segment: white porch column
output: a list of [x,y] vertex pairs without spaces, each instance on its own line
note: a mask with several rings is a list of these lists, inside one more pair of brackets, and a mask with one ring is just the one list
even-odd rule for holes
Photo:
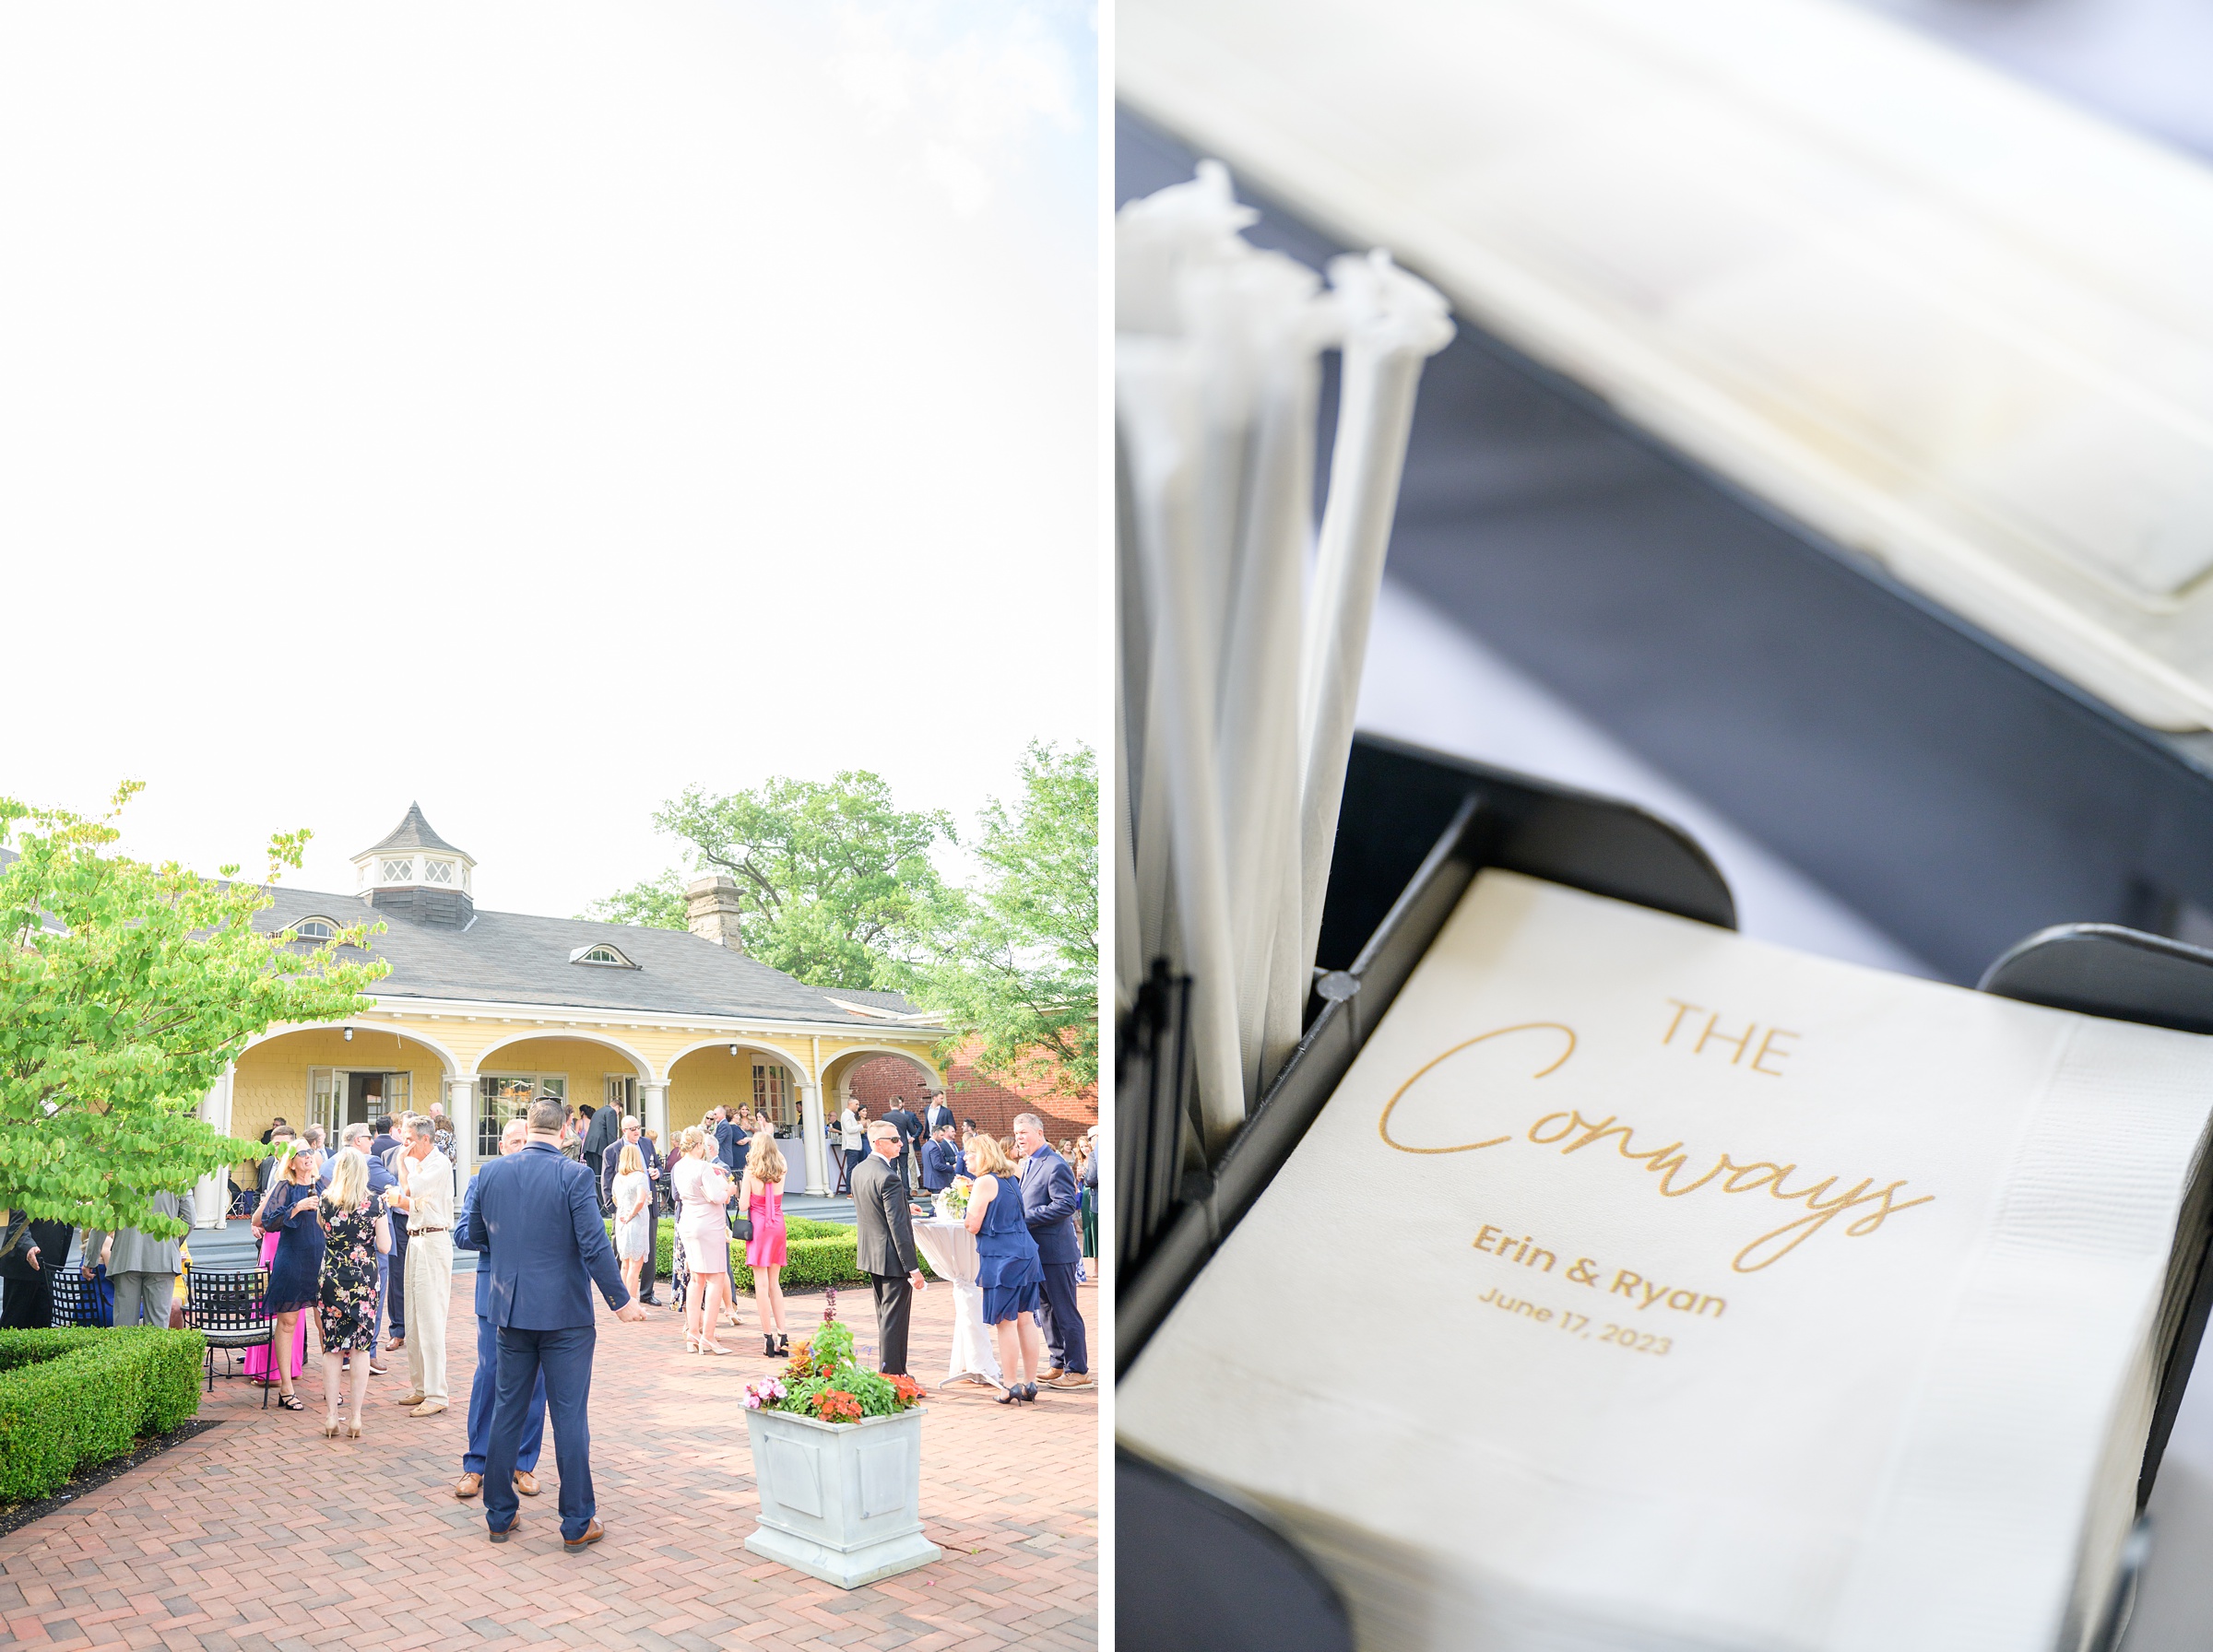
[[453,1122],[456,1143],[456,1199],[477,1162],[478,1103],[476,1080],[472,1077],[446,1080],[446,1110]]
[[669,1085],[665,1081],[640,1080],[641,1103],[645,1128],[654,1131],[664,1160],[674,1150],[674,1144],[669,1134],[668,1095]]
[[820,1084],[803,1080],[800,1084],[802,1144],[806,1180],[805,1191],[811,1196],[821,1197],[829,1195],[832,1184],[827,1173],[824,1139],[824,1118]]
[[[204,1229],[220,1228],[226,1223],[231,1185],[228,1166],[200,1178],[194,1188],[192,1226]],[[197,1116],[218,1131],[230,1134],[235,1063],[227,1065],[200,1104]]]

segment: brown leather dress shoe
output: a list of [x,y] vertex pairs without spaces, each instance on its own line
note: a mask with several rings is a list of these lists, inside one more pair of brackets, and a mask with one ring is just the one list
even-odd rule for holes
[[1040,1378],[1054,1387],[1063,1389],[1078,1389],[1090,1388],[1095,1386],[1095,1379],[1088,1373],[1072,1372],[1064,1370],[1048,1379]]
[[467,1500],[478,1496],[481,1489],[482,1475],[472,1472],[464,1472],[456,1482],[453,1494],[458,1499]]
[[1062,1375],[1061,1368],[1055,1366],[1048,1366],[1039,1370],[1036,1374],[1035,1380],[1042,1384],[1052,1383]]
[[601,1524],[594,1517],[584,1534],[573,1540],[564,1539],[564,1550],[573,1552],[579,1552],[602,1539],[604,1535]]
[[490,1540],[494,1543],[503,1543],[507,1541],[520,1530],[519,1514],[505,1529],[492,1529],[489,1531]]
[[517,1493],[525,1496],[536,1496],[539,1494],[539,1487],[533,1473],[517,1469],[513,1476],[513,1482]]
[[403,1407],[414,1407],[424,1403],[426,1396],[420,1390],[414,1390],[404,1396],[398,1398],[393,1402]]

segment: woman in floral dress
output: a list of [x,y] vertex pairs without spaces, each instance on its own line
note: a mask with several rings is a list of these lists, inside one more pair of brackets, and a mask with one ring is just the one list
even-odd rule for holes
[[360,1150],[350,1149],[338,1155],[330,1186],[322,1198],[325,1239],[318,1303],[326,1401],[325,1437],[336,1437],[340,1428],[341,1359],[349,1352],[359,1355],[351,1363],[351,1416],[347,1424],[347,1437],[359,1438],[376,1329],[378,1255],[388,1254],[391,1242],[382,1200],[368,1191],[367,1160]]

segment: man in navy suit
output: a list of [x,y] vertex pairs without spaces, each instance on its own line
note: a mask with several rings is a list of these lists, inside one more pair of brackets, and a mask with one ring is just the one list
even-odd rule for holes
[[[455,1248],[479,1252],[475,1285],[475,1307],[478,1317],[477,1361],[467,1413],[467,1437],[461,1475],[454,1489],[455,1497],[466,1500],[477,1495],[483,1483],[496,1394],[498,1354],[497,1328],[491,1313],[491,1271],[475,1220],[478,1178],[472,1177],[463,1198],[454,1233]],[[534,1471],[541,1452],[546,1409],[543,1370],[536,1382],[515,1461],[515,1484],[521,1495],[538,1495]],[[521,1150],[527,1139],[526,1121],[513,1118],[505,1127],[499,1146],[503,1157]]]
[[966,1174],[962,1151],[953,1139],[953,1126],[949,1122],[941,1127],[922,1147],[922,1182],[926,1191],[936,1193],[950,1186],[957,1174]]
[[716,1144],[716,1157],[735,1182],[742,1179],[744,1162],[750,1151],[750,1136],[741,1121],[731,1114],[728,1107],[717,1107],[715,1111],[716,1123],[713,1133]]
[[481,1167],[475,1178],[471,1229],[490,1269],[491,1313],[497,1328],[497,1389],[482,1491],[491,1541],[505,1542],[520,1524],[515,1467],[539,1373],[554,1430],[562,1537],[566,1549],[577,1552],[602,1538],[590,1476],[587,1410],[596,1328],[589,1288],[595,1283],[621,1321],[644,1321],[645,1310],[629,1297],[599,1210],[592,1172],[563,1155],[559,1146],[567,1109],[559,1098],[540,1094],[527,1113],[528,1138],[522,1150]]
[[931,1094],[923,1115],[923,1122],[926,1137],[934,1139],[941,1128],[956,1127],[956,1120],[949,1105],[945,1103],[943,1091]]
[[1039,1373],[1038,1382],[1059,1387],[1082,1388],[1095,1386],[1090,1375],[1085,1334],[1077,1302],[1077,1279],[1082,1255],[1075,1218],[1080,1207],[1079,1190],[1069,1164],[1047,1144],[1043,1121],[1034,1114],[1023,1114],[1013,1121],[1025,1221],[1037,1245],[1044,1277],[1040,1317],[1053,1369]]

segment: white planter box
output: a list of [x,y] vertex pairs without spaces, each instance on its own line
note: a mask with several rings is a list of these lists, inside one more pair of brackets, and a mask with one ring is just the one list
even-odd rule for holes
[[919,1511],[920,1425],[926,1408],[914,1408],[892,1416],[867,1418],[858,1423],[828,1424],[799,1414],[765,1410],[745,1411],[760,1509],[759,1524],[744,1541],[749,1551],[848,1589],[928,1564],[942,1552],[922,1536]]

